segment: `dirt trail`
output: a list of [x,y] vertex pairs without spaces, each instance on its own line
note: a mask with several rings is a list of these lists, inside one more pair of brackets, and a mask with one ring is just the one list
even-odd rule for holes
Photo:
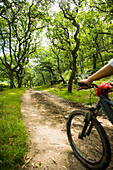
[[[48,93],[49,92],[36,91],[32,89],[28,90],[26,90],[22,98],[22,104],[21,111],[23,115],[23,119],[28,132],[28,139],[29,137],[28,143],[29,147],[27,155],[25,159],[26,159],[26,163],[23,167],[23,169],[32,170],[34,170],[38,168],[35,166],[42,165],[37,169],[43,170],[86,170],[86,169],[74,156],[72,152],[72,150],[69,144],[66,133],[66,120],[65,116],[67,115],[73,110],[78,107],[79,109],[80,105],[70,102],[59,97],[54,94]],[[108,169],[113,169],[113,162],[112,165],[110,165]]]

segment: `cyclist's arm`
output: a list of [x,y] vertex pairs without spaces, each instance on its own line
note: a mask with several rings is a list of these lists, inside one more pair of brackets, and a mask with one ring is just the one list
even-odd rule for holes
[[[103,67],[98,71],[92,75],[88,78],[89,79],[79,81],[82,82],[88,85],[89,88],[91,84],[91,83],[96,80],[98,80],[102,78],[107,77],[111,75],[113,75],[113,59],[111,60],[110,60],[108,64]],[[87,88],[87,86],[82,87],[85,88]]]
[[88,78],[89,83],[90,82],[94,82],[92,81],[98,80],[102,78],[107,77],[111,75],[113,75],[113,67],[109,64],[106,65],[98,71]]

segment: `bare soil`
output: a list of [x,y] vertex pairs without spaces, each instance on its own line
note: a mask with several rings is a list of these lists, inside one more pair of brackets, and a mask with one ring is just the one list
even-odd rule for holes
[[[28,151],[26,156],[25,157],[25,164],[20,168],[22,169],[33,170],[39,169],[40,170],[86,170],[86,169],[83,164],[79,161],[77,159],[74,155],[67,138],[66,129],[66,120],[67,122],[66,116],[72,111],[80,108],[85,109],[82,105],[63,99],[59,97],[54,94],[42,91],[38,91],[31,89],[27,90],[26,90],[22,98],[21,111],[23,116],[23,120],[27,130],[28,138]],[[113,127],[106,117],[104,116],[100,118],[106,130],[110,140],[112,152],[113,150]],[[112,170],[113,168],[113,151],[112,154],[112,159],[110,164],[107,170]]]

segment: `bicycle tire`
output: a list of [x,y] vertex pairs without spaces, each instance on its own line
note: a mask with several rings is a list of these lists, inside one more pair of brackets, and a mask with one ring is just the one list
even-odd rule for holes
[[[90,134],[88,137],[84,137],[83,140],[78,138],[77,135],[80,132],[79,130],[81,129],[82,131],[84,122],[85,121],[81,122],[83,118],[83,120],[84,120],[86,113],[86,112],[79,110],[75,111],[73,111],[69,116],[68,120],[67,121],[67,133],[68,139],[76,157],[88,168],[91,169],[97,169],[95,170],[103,169],[103,170],[108,167],[109,164],[111,159],[111,152],[109,140],[107,135],[104,129],[98,120],[93,116],[92,117],[90,123],[94,124],[93,125],[93,129],[92,129]],[[98,146],[97,146],[99,143],[99,149]],[[91,157],[95,157],[94,159]],[[75,130],[75,132],[72,131]],[[77,134],[73,134],[76,133],[78,133]],[[77,118],[78,116],[78,120]],[[76,120],[76,124],[75,122]],[[74,125],[74,129],[73,127]],[[94,145],[93,143],[94,141]],[[89,139],[86,139],[87,138]],[[90,141],[91,140],[93,141]],[[103,153],[100,153],[101,152]]]

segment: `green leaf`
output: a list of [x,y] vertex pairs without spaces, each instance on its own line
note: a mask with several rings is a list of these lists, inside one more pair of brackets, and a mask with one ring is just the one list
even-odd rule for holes
[[42,167],[41,166],[41,162],[37,163],[36,164],[36,168]]

